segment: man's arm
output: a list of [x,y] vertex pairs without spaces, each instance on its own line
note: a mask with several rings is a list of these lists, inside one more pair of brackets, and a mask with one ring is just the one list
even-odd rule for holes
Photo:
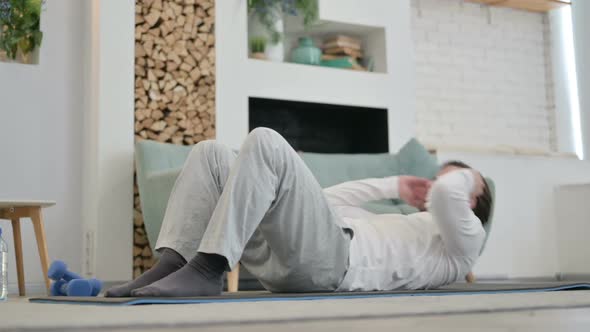
[[394,176],[380,179],[376,178],[347,182],[325,189],[324,192],[330,203],[334,206],[358,206],[365,202],[382,199],[395,199],[400,198],[409,204],[423,210],[427,192],[431,184],[430,180],[413,176]]
[[398,179],[397,175],[392,177],[380,178],[373,178],[355,181],[351,181],[332,186],[324,189],[324,193],[330,204],[334,206],[359,206],[366,202],[383,199],[390,199],[399,198],[398,185]]
[[434,220],[438,223],[443,241],[449,254],[456,256],[466,256],[476,258],[482,245],[485,234],[480,221],[473,212],[470,205],[470,198],[471,194],[476,188],[475,176],[472,170],[468,169],[464,169],[448,173],[440,177],[433,185],[429,195],[427,206],[428,210],[432,213]]

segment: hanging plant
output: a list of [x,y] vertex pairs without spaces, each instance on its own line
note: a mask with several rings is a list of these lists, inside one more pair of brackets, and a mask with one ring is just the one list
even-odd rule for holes
[[4,51],[7,57],[14,60],[17,56],[18,50],[25,57],[41,45],[43,34],[40,30],[40,21],[41,9],[43,0],[0,0],[0,51]]
[[282,17],[283,14],[295,16],[302,16],[305,28],[307,28],[318,19],[318,0],[248,0],[248,7],[249,13],[256,15],[261,23],[270,34],[270,41],[272,44],[276,44],[282,40],[282,34],[276,30],[275,25]]

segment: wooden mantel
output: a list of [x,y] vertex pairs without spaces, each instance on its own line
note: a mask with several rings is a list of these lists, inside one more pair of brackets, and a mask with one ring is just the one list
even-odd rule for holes
[[467,2],[471,2],[495,6],[507,7],[517,9],[530,11],[537,12],[547,12],[567,5],[571,5],[571,0],[466,0]]

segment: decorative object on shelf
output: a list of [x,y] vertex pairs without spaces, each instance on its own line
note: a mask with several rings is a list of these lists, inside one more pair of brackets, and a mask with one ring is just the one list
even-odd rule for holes
[[359,64],[359,61],[363,56],[362,44],[360,39],[348,36],[340,35],[325,40],[322,47],[324,54],[321,63],[322,66],[347,69],[366,71],[367,69]]
[[374,72],[375,68],[375,61],[373,57],[371,56],[365,56],[361,65],[365,67],[369,72]]
[[43,34],[40,30],[40,19],[42,6],[45,1],[39,0],[0,0],[0,59],[5,58],[5,59],[27,64],[38,63],[38,50],[41,44],[43,38]]
[[250,13],[248,21],[248,36],[264,36],[268,41],[268,42],[265,48],[265,56],[268,60],[276,62],[283,62],[285,53],[283,39],[280,38],[274,42],[273,33],[277,32],[279,36],[282,36],[284,29],[284,23],[282,13],[280,8],[269,9],[269,12],[273,12],[273,17],[276,17],[276,21],[274,21],[273,32],[268,29],[265,23],[261,20],[260,15],[255,12]]
[[281,62],[284,60],[284,47],[283,43],[284,25],[283,15],[302,16],[306,28],[310,26],[318,17],[318,0],[248,0],[249,24],[249,36],[262,35],[266,36],[269,42],[265,52],[268,59]]
[[250,47],[251,57],[256,59],[265,60],[267,59],[265,52],[267,41],[265,37],[254,37],[250,39]]
[[299,46],[295,48],[292,52],[292,61],[296,63],[303,64],[316,65],[320,65],[322,57],[322,53],[320,49],[314,45],[313,40],[309,37],[301,37],[299,40]]
[[363,57],[361,42],[359,39],[346,36],[340,35],[335,37],[325,40],[323,45],[324,53],[327,54],[349,56],[358,59]]
[[343,56],[323,55],[321,62],[321,66],[336,68],[344,69],[365,70],[357,61],[355,58],[348,56]]

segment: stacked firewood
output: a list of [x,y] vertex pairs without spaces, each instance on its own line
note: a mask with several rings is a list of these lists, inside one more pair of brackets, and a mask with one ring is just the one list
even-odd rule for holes
[[[147,139],[185,145],[191,145],[203,140],[215,137],[215,36],[214,32],[215,14],[214,0],[136,0],[135,37],[135,129],[136,139]],[[134,238],[134,275],[138,275],[153,264],[152,254],[146,236],[140,209],[138,191],[135,185]]]

